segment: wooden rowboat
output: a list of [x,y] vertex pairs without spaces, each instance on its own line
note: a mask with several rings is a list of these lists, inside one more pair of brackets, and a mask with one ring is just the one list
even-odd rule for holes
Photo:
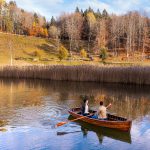
[[[75,118],[80,118],[81,116],[81,119],[80,120],[88,123],[94,125],[98,126],[105,127],[113,129],[115,129],[123,131],[130,131],[132,123],[132,121],[125,118],[113,115],[108,113],[107,116],[108,119],[106,120],[102,120],[90,118],[88,116],[82,117],[80,110],[80,108],[73,108],[71,109],[67,112],[71,113],[69,114]],[[94,113],[97,111],[92,111],[91,109],[90,113]]]
[[[81,121],[83,120],[78,120],[76,123],[81,127],[81,131],[80,132],[84,133],[83,134],[83,136],[87,136],[88,134],[88,132],[94,132],[97,136],[98,139],[100,143],[103,143],[103,139],[106,137],[116,140],[128,143],[130,143],[131,145],[132,141],[130,132],[126,132],[119,130],[117,130],[109,128],[93,126],[93,125],[86,122]],[[69,134],[71,132],[58,132],[59,135]],[[72,120],[74,118],[70,115],[68,118],[68,120]],[[79,132],[79,131],[75,131],[75,133],[78,132]]]

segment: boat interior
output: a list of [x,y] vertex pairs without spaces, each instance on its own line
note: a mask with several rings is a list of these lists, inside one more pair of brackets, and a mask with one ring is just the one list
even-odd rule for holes
[[[123,117],[118,116],[110,114],[111,113],[107,113],[107,120],[112,121],[127,121],[127,119]],[[81,113],[80,108],[73,108],[72,110],[73,112],[81,115]],[[90,110],[90,114],[92,114],[96,113],[96,111]]]

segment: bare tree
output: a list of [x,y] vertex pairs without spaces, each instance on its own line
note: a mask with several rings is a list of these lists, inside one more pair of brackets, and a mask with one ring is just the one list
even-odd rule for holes
[[51,27],[50,25],[49,32],[49,36],[54,39],[56,40],[57,44],[57,50],[59,50],[60,40],[60,29],[57,27],[53,25]]
[[95,16],[94,16],[93,12],[89,12],[87,15],[87,19],[89,28],[88,41],[88,53],[90,51],[90,47],[91,41],[92,36],[95,30],[96,20]]
[[80,13],[75,13],[73,14],[65,14],[60,17],[61,27],[62,32],[60,33],[62,33],[64,37],[68,37],[69,41],[69,48],[71,52],[72,48],[73,42],[75,46],[76,45],[77,48],[78,46],[78,41],[80,40],[81,36],[81,31],[82,27],[83,19]]
[[104,19],[99,19],[96,24],[96,35],[95,46],[96,52],[99,52],[99,49],[105,47],[106,47],[106,38],[107,34],[106,31],[107,33],[106,28],[106,20]]

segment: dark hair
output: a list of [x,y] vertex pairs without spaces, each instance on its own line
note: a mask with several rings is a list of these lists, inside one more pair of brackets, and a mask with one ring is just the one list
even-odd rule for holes
[[103,105],[103,101],[100,101],[100,105]]
[[85,104],[88,99],[86,98],[83,100],[83,101]]
[[82,96],[83,102],[83,103],[87,103],[86,102],[89,98],[89,97],[85,95],[86,96]]

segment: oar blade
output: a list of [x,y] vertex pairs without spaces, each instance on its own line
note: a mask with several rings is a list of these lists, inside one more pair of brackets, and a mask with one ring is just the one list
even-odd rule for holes
[[59,124],[58,122],[56,126],[58,127],[63,125],[67,123],[65,122],[59,122]]

